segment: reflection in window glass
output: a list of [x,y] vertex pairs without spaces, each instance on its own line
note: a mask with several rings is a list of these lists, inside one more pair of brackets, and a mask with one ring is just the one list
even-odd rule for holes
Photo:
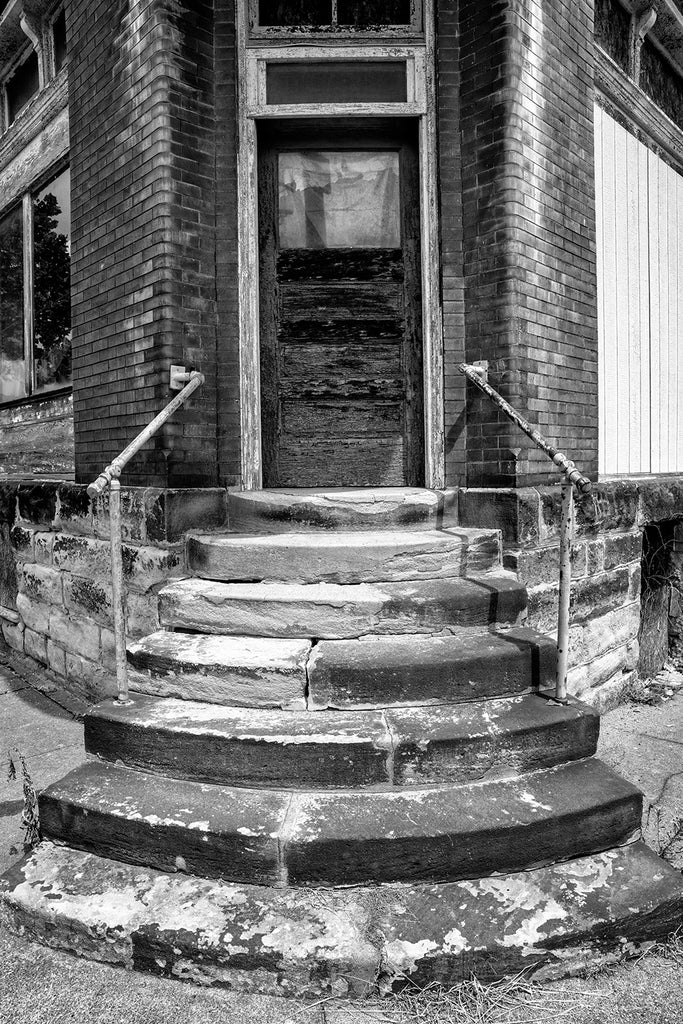
[[11,125],[22,109],[39,90],[39,81],[38,58],[36,51],[32,51],[25,61],[21,64],[5,85],[7,98],[8,120]]
[[33,347],[35,390],[42,390],[67,384],[71,377],[70,261],[70,176],[68,168],[59,175],[34,198],[33,238],[34,258],[34,328]]
[[66,42],[65,10],[62,9],[53,23],[53,33],[55,64],[55,69],[58,73],[64,64],[67,55]]
[[300,151],[280,153],[279,158],[278,185],[279,189],[279,243],[281,248],[338,248],[343,247],[398,248],[400,244],[399,164],[397,151],[358,152],[354,151]]
[[5,401],[23,397],[25,393],[23,264],[23,224],[22,211],[20,207],[0,220],[0,400]]
[[331,0],[274,0],[260,0],[259,7],[259,25],[266,26],[326,25],[332,22],[332,5]]
[[365,28],[375,25],[400,25],[409,24],[411,20],[410,0],[338,0],[337,15],[337,20],[340,25],[349,25],[359,28]]

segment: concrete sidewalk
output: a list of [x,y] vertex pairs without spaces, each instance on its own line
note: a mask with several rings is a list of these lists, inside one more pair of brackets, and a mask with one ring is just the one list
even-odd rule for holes
[[[56,678],[29,659],[18,655],[2,644],[0,648],[0,872],[22,856],[21,812],[23,804],[20,780],[7,782],[7,749],[16,747],[24,754],[36,788],[41,789],[84,761],[82,717],[86,705],[66,694]],[[645,794],[644,826],[647,843],[683,870],[683,674],[669,673],[653,691],[657,704],[629,704],[603,716],[598,756],[639,786]],[[130,1000],[135,1001],[135,1019],[174,1023],[195,1019],[272,1024],[301,1021],[317,1024],[357,1024],[368,1021],[368,1009],[324,1000],[320,1005],[276,998],[202,989],[144,975],[130,974],[124,979],[127,1002],[120,1019],[130,1019]],[[115,967],[83,961],[19,940],[0,928],[0,956],[4,965],[12,964],[11,1006],[4,1017],[0,985],[0,1021],[39,1021],[31,1001],[32,981],[38,967],[42,977],[60,979],[68,991],[69,1019],[78,1024],[101,1019],[97,993],[110,999],[120,986],[120,972]],[[110,1005],[111,1015],[105,1019],[118,1020]]]

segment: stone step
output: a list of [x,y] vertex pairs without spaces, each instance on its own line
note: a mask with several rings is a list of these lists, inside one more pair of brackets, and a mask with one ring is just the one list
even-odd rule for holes
[[526,609],[526,591],[513,574],[500,571],[464,579],[376,584],[341,585],[337,584],[229,583],[192,579],[169,583],[159,593],[159,612],[161,625],[177,629],[193,629],[211,633],[289,638],[350,638],[379,633],[391,634],[452,632],[463,626],[516,623]]
[[306,583],[324,582],[346,584],[431,579],[445,579],[485,572],[500,566],[500,534],[494,530],[445,529],[428,531],[398,531],[291,533],[259,535],[191,533],[187,540],[188,566],[195,575],[208,579],[227,581],[278,581]]
[[140,693],[197,700],[240,707],[289,708],[304,708],[306,704],[306,664],[312,646],[309,640],[286,640],[248,636],[226,636],[177,633],[161,630],[128,645],[129,680],[132,690]]
[[359,639],[321,641],[313,646],[307,665],[309,710],[332,708],[368,708],[409,705],[448,704],[514,694],[554,685],[557,656],[555,641],[524,626],[498,630],[464,629],[455,634],[432,636],[421,635],[377,636]]
[[456,786],[416,787],[389,790],[321,791],[254,790],[181,781],[98,762],[88,762],[42,792],[39,801],[42,834],[48,838],[120,860],[170,871],[181,870],[206,877],[268,885],[348,885],[400,881],[444,881],[524,868],[606,849],[626,841],[640,825],[642,794],[600,762],[590,758],[514,778]]
[[457,525],[457,489],[439,491],[420,488],[380,487],[375,488],[285,489],[229,492],[228,498],[228,516],[230,529],[246,533],[269,533],[340,529],[346,531],[431,529]]
[[256,788],[336,789],[380,785],[425,785],[457,783],[529,771],[591,756],[596,750],[600,716],[574,699],[565,707],[536,694],[527,696],[455,706],[354,712],[335,711],[297,712],[224,708],[211,704],[135,695],[130,706],[108,700],[90,710],[85,719],[85,751],[109,762],[187,780]]
[[642,951],[677,928],[683,914],[683,877],[640,842],[610,851],[573,859],[557,865],[460,882],[357,887],[335,891],[277,889],[235,884],[155,871],[44,843],[0,880],[1,919],[16,933],[29,936],[48,946],[127,968],[203,984],[265,994],[318,998],[386,994],[411,982],[421,987],[436,982],[450,987],[475,975],[482,983],[518,973],[540,982],[597,968]]

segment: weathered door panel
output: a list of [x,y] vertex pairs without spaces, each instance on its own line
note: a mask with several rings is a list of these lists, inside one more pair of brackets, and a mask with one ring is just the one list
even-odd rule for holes
[[[380,137],[381,149],[363,149],[346,134],[344,142],[355,147],[347,161],[343,149],[310,152],[314,187],[289,184],[290,195],[283,196],[282,152],[287,153],[286,167],[296,166],[296,159],[279,145],[263,143],[259,153],[262,443],[265,486],[325,486],[420,485],[423,481],[421,296],[416,153],[403,141]],[[344,220],[344,202],[353,201],[364,162],[371,167],[370,186],[393,165],[397,187],[384,185],[382,210],[375,203],[364,218],[362,209],[350,227]],[[283,203],[294,220],[283,223]],[[331,211],[323,209],[329,195]]]

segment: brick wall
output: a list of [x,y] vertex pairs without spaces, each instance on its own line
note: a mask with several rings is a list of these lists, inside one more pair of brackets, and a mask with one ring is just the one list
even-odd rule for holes
[[[592,6],[590,0],[510,0],[496,3],[462,0],[460,7],[461,129],[462,136],[466,349],[468,361],[489,359],[492,384],[557,445],[567,450],[589,474],[597,470],[597,354],[593,148],[593,77]],[[513,427],[495,414],[489,400],[470,394],[467,420],[468,484],[518,486],[551,480],[554,475],[546,459]]]
[[203,370],[207,384],[131,465],[125,479],[160,485],[208,486],[217,482],[215,366],[216,324],[215,267],[215,125],[213,101],[213,16],[211,3],[181,3],[176,0],[72,0],[67,9],[72,177],[72,289],[74,345],[74,400],[76,477],[80,482],[92,478],[168,401],[168,368],[173,361]]
[[465,360],[465,322],[463,260],[462,187],[460,135],[460,79],[458,25],[458,7],[447,0],[441,0],[437,13],[438,148],[439,152],[441,257],[444,348],[444,385],[446,484],[452,486],[466,483],[465,416],[465,381],[456,366]]
[[217,249],[216,274],[218,325],[217,380],[220,397],[218,408],[218,451],[220,483],[229,487],[239,481],[240,468],[239,349],[237,238],[237,127],[235,11],[233,0],[216,0],[216,30],[215,81],[217,140],[216,184],[217,206]]

